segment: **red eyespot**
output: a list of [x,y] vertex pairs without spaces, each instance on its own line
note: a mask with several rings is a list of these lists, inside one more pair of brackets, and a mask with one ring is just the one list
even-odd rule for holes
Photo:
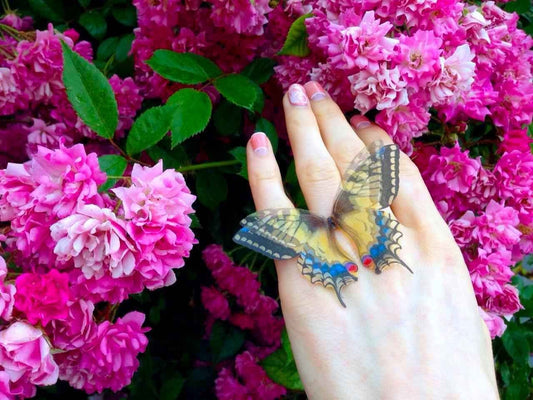
[[351,273],[355,273],[359,270],[358,269],[357,265],[356,265],[352,263],[350,265],[349,263],[348,271]]
[[367,255],[362,258],[362,262],[365,267],[370,267],[373,262],[372,258],[371,257]]

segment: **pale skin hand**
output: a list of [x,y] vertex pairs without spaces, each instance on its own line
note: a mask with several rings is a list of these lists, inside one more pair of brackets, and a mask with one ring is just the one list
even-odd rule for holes
[[[479,314],[469,275],[461,254],[446,224],[439,214],[416,167],[406,155],[402,153],[400,163],[400,188],[391,208],[402,229],[400,258],[414,271],[413,275],[399,265],[388,267],[380,276],[369,270],[359,270],[359,280],[346,286],[341,293],[348,308],[342,307],[332,289],[312,284],[302,276],[296,260],[276,261],[281,304],[298,369],[308,397],[314,399],[496,399],[498,395],[489,333]],[[360,126],[361,118],[352,119],[354,130],[338,107],[329,97],[315,96],[304,105],[291,105],[287,93],[283,100],[289,137],[294,154],[298,179],[310,211],[325,217],[330,215],[343,173],[354,156],[363,146],[377,140],[392,144],[390,137],[376,125]],[[255,143],[263,141],[267,150],[254,151],[254,138],[247,145],[249,179],[256,209],[294,207],[284,191],[278,166],[268,141],[256,138]],[[309,99],[319,88],[313,83],[306,83],[305,90]]]

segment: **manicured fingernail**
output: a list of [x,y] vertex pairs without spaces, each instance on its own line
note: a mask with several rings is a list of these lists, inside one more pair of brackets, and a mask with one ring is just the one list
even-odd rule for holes
[[296,84],[294,84],[289,87],[288,94],[289,100],[292,105],[299,106],[304,106],[308,105],[308,98],[306,94],[305,90],[302,85]]
[[268,152],[268,139],[264,132],[257,132],[252,135],[250,139],[252,148],[255,154],[262,156],[266,155]]
[[326,93],[322,86],[317,82],[313,81],[309,81],[311,82],[307,82],[304,86],[308,96],[311,100],[316,101],[326,98]]
[[356,129],[363,129],[369,127],[371,124],[369,120],[365,116],[361,115],[354,115],[350,120],[350,124]]

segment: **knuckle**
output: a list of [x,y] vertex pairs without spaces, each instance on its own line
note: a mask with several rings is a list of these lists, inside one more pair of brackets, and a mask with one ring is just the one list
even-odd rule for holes
[[260,169],[255,169],[249,172],[250,183],[256,184],[271,183],[277,181],[278,176],[275,170],[270,168],[264,168]]
[[308,183],[314,184],[318,184],[336,182],[338,179],[338,172],[335,166],[331,164],[331,160],[323,159],[319,158],[304,162],[299,166],[298,171],[298,176],[304,181]]

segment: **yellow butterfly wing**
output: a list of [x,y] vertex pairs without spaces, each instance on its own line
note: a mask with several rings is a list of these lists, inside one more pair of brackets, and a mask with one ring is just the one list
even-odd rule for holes
[[299,255],[298,262],[304,275],[308,277],[312,283],[319,283],[327,287],[331,286],[335,291],[342,305],[345,305],[340,294],[340,289],[351,281],[357,280],[355,265],[338,251],[331,237],[327,220],[304,210],[298,209],[268,209],[251,214],[241,221],[242,228],[237,232],[233,238],[235,242],[273,259],[288,259]]
[[379,142],[375,142],[368,148],[357,155],[345,173],[341,189],[334,206],[333,217],[344,231],[348,233],[354,240],[358,248],[362,263],[368,267],[373,267],[376,273],[380,273],[382,269],[394,262],[398,263],[410,270],[407,266],[398,256],[398,252],[401,247],[399,243],[402,234],[399,228],[399,224],[390,211],[389,206],[397,194],[399,186],[399,149],[397,145],[383,145]]

